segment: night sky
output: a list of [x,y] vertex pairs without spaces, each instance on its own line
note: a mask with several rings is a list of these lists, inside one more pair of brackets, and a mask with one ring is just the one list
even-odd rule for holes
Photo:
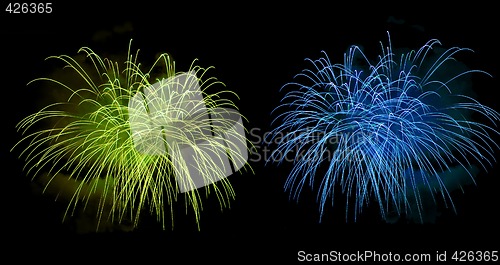
[[403,8],[363,7],[358,4],[318,4],[308,1],[303,4],[271,7],[250,2],[227,7],[222,5],[175,4],[141,1],[121,1],[125,4],[53,3],[53,14],[8,14],[5,10],[6,3],[1,3],[0,20],[3,102],[2,106],[4,118],[2,152],[2,216],[6,238],[14,249],[22,248],[25,253],[44,249],[51,253],[73,253],[84,256],[103,251],[110,257],[134,252],[136,256],[162,256],[162,263],[169,264],[172,259],[191,261],[234,261],[234,265],[246,261],[280,261],[285,264],[296,262],[298,250],[321,253],[333,250],[345,252],[372,250],[387,252],[434,253],[441,250],[499,250],[498,187],[498,165],[482,170],[477,177],[477,186],[470,185],[452,193],[457,213],[438,200],[439,215],[434,224],[388,224],[381,220],[376,203],[367,207],[356,223],[350,218],[346,221],[344,204],[340,202],[327,210],[321,224],[314,191],[306,191],[299,202],[290,201],[283,187],[292,165],[266,165],[262,162],[252,162],[255,174],[245,173],[229,176],[237,196],[230,208],[221,212],[214,197],[206,200],[201,218],[201,231],[197,230],[192,213],[185,214],[182,203],[173,207],[176,212],[174,230],[163,231],[153,218],[146,213],[138,228],[131,232],[78,233],[72,221],[61,223],[61,217],[66,205],[48,196],[39,195],[22,169],[23,164],[10,149],[20,136],[15,129],[15,123],[37,109],[40,97],[27,82],[55,70],[52,64],[43,60],[50,55],[75,55],[80,47],[87,46],[99,54],[123,54],[128,48],[129,40],[133,39],[132,49],[141,49],[139,57],[150,63],[156,54],[167,52],[173,56],[178,70],[185,72],[195,58],[202,67],[215,66],[211,73],[241,97],[235,103],[248,120],[247,129],[258,128],[255,132],[264,133],[270,129],[272,109],[279,104],[281,97],[280,88],[308,65],[304,58],[318,59],[324,50],[333,62],[342,63],[344,53],[351,44],[361,45],[373,58],[380,52],[380,42],[386,43],[389,30],[393,46],[417,49],[435,37],[447,48],[455,46],[471,48],[475,53],[462,53],[459,57],[469,68],[485,70],[494,78],[480,75],[472,77],[474,92],[481,103],[500,111],[495,91],[500,88],[498,45],[494,40],[499,16],[489,11],[495,9],[485,5],[453,11],[428,7],[409,12],[411,5]]

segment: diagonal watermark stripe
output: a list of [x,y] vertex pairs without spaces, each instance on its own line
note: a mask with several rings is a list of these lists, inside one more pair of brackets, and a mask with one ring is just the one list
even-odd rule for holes
[[244,129],[241,116],[237,110],[225,108],[207,108],[195,72],[190,71],[165,79],[147,87],[132,97],[128,104],[131,133],[135,149],[140,153],[148,155],[164,155],[168,154],[173,164],[177,184],[181,192],[187,192],[210,184],[220,180],[239,170],[248,161],[248,154]]

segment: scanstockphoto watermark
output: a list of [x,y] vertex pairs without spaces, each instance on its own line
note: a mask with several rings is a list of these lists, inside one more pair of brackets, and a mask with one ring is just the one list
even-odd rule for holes
[[302,262],[378,262],[419,262],[436,263],[457,262],[499,262],[499,250],[470,250],[466,251],[462,250],[456,250],[452,251],[442,250],[433,251],[426,253],[399,253],[391,251],[382,252],[380,251],[371,250],[344,252],[333,250],[326,252],[308,252],[303,250],[297,251],[297,261]]
[[295,162],[302,160],[315,160],[319,159],[324,161],[341,160],[345,161],[351,160],[362,161],[365,155],[361,151],[360,146],[368,144],[372,145],[376,141],[381,141],[380,137],[373,133],[362,133],[358,132],[352,133],[336,134],[332,135],[309,128],[300,131],[288,132],[279,132],[265,131],[260,128],[253,128],[249,130],[248,140],[252,145],[249,161],[254,162],[266,161]]
[[[329,252],[321,253],[310,253],[302,250],[297,252],[297,260],[300,262],[429,262],[433,261],[433,256],[429,253],[394,253],[390,251],[388,252],[380,252],[372,250],[349,252],[351,253],[342,252],[333,250]],[[442,258],[441,255],[438,251],[436,254],[436,260],[441,262]]]

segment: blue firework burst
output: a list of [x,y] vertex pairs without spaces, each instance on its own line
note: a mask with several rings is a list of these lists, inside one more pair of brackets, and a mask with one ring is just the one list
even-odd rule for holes
[[[381,45],[382,51],[376,60],[370,61],[359,46],[352,46],[344,55],[344,64],[332,64],[326,53],[318,60],[305,59],[313,66],[295,76],[294,81],[285,85],[282,89],[287,89],[281,104],[274,110],[275,116],[269,142],[277,143],[269,160],[279,164],[293,156],[293,167],[285,184],[291,198],[298,199],[304,187],[309,186],[317,191],[321,221],[327,201],[340,191],[347,198],[346,217],[350,208],[354,213],[354,221],[369,202],[376,202],[384,220],[390,215],[412,215],[423,221],[426,202],[430,197],[435,202],[438,196],[454,209],[449,190],[460,181],[459,175],[449,172],[461,172],[473,181],[477,166],[487,169],[495,162],[494,151],[499,148],[493,138],[499,133],[494,127],[500,116],[495,110],[480,103],[471,95],[469,75],[473,73],[489,74],[480,70],[470,70],[453,58],[458,53],[472,50],[458,47],[443,49],[439,40],[433,39],[417,50],[400,51],[393,50],[389,37],[389,46]],[[485,122],[476,121],[476,116]]]

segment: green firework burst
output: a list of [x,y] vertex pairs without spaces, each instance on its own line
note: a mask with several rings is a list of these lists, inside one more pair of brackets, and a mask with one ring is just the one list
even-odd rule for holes
[[[97,227],[102,220],[120,223],[124,220],[130,220],[135,228],[139,224],[140,213],[146,208],[165,227],[168,219],[174,224],[173,205],[182,193],[185,197],[186,210],[191,209],[194,213],[198,230],[203,197],[215,194],[222,209],[228,207],[236,195],[227,177],[231,171],[228,161],[232,164],[234,172],[241,168],[252,170],[246,162],[248,141],[241,134],[241,130],[233,130],[235,122],[227,117],[236,115],[240,122],[242,117],[230,97],[237,97],[236,93],[226,90],[218,90],[214,93],[209,93],[213,88],[224,87],[223,83],[208,74],[210,68],[197,67],[195,59],[186,73],[176,72],[175,63],[167,53],[161,54],[147,71],[143,71],[142,65],[137,61],[139,52],[131,53],[130,44],[127,59],[121,63],[101,57],[85,46],[78,51],[84,60],[65,55],[48,57],[63,62],[66,74],[75,76],[69,82],[50,78],[39,78],[29,82],[46,82],[52,90],[57,89],[58,93],[66,95],[60,102],[52,103],[21,120],[16,127],[24,136],[12,149],[22,149],[20,156],[26,160],[24,171],[29,175],[43,179],[47,190],[66,180],[66,196],[69,202],[64,217],[73,213],[78,204],[84,207],[93,202],[97,207]],[[206,185],[196,184],[193,171]],[[190,159],[178,159],[186,156],[185,150],[189,150]],[[199,87],[199,91],[189,89],[193,87]]]

